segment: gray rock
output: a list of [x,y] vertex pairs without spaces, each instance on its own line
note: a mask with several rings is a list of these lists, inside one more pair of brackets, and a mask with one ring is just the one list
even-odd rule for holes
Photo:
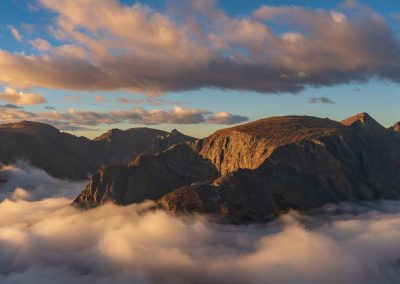
[[146,128],[135,128],[124,131],[116,129],[110,131],[93,140],[64,133],[49,125],[34,122],[24,121],[23,122],[0,125],[0,162],[6,164],[13,163],[18,160],[27,160],[34,166],[43,169],[54,177],[77,179],[87,178],[89,174],[97,172],[98,168],[103,165],[110,165],[127,164],[142,153],[154,154],[178,143],[195,139],[173,131],[172,133]]
[[179,213],[200,213],[209,214],[237,223],[269,220],[281,212],[291,209],[305,210],[318,207],[329,202],[382,199],[400,199],[400,140],[393,132],[384,128],[367,114],[363,113],[340,122],[305,116],[273,117],[218,131],[206,138],[173,147],[155,155],[140,156],[131,166],[118,168],[109,167],[101,170],[83,192],[75,201],[77,205],[85,207],[97,206],[106,202],[114,202],[118,204],[128,204],[149,199],[156,200],[161,208]]

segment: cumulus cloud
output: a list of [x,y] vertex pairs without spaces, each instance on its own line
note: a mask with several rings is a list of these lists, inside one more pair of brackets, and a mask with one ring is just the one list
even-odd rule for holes
[[42,95],[29,93],[19,92],[16,90],[12,88],[8,87],[6,87],[3,92],[0,93],[0,101],[3,101],[11,103],[18,105],[34,105],[46,103],[46,100]]
[[[148,203],[119,207],[110,204],[90,211],[82,211],[70,206],[71,199],[65,198],[48,198],[33,202],[24,200],[23,186],[31,186],[23,176],[15,175],[11,177],[18,200],[6,199],[0,203],[0,216],[8,216],[0,219],[0,282],[5,284],[18,283],[50,283],[197,283],[305,283],[349,284],[356,283],[397,283],[400,278],[400,246],[398,241],[400,237],[400,202],[381,201],[368,203],[330,205],[306,215],[292,212],[269,224],[240,226],[216,224],[201,216],[176,217],[163,212],[150,210],[152,203]],[[33,184],[41,185],[50,196],[59,187],[65,187],[65,183],[53,180],[48,184],[48,179],[34,171],[28,174],[33,180]]]
[[297,92],[308,86],[327,86],[357,81],[364,81],[377,77],[398,82],[400,78],[399,40],[383,17],[376,12],[352,1],[337,10],[314,9],[292,6],[263,6],[249,14],[235,17],[218,8],[215,1],[172,1],[189,8],[166,9],[164,13],[137,2],[132,5],[126,5],[116,0],[96,1],[40,0],[42,7],[56,13],[56,18],[49,30],[59,44],[55,47],[48,46],[42,41],[33,42],[42,52],[38,55],[27,55],[0,50],[0,81],[6,84],[77,90],[127,90],[144,92],[148,94],[212,87],[227,89],[250,90],[264,93]]
[[330,104],[334,104],[336,103],[329,98],[327,97],[312,97],[314,98],[310,98],[309,102],[312,103],[321,103]]
[[226,124],[228,125],[241,123],[245,122],[249,120],[249,118],[245,116],[235,115],[232,114],[228,112],[220,112],[207,118],[210,123],[217,124]]
[[62,130],[72,131],[86,129],[91,126],[97,126],[103,124],[108,125],[120,123],[142,124],[147,125],[154,125],[166,123],[179,124],[198,124],[202,123],[223,124],[234,124],[248,120],[248,118],[243,116],[235,115],[225,112],[214,114],[211,111],[192,108],[187,108],[176,106],[168,111],[159,109],[155,109],[148,111],[142,108],[133,108],[129,110],[96,111],[90,110],[83,110],[71,109],[67,112],[59,112],[55,110],[51,110],[46,112],[29,112],[21,108],[10,108],[0,105],[0,122],[9,122],[23,120],[31,120],[51,124]]

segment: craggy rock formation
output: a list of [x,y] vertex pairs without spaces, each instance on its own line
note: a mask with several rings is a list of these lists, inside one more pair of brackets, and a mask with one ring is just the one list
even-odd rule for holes
[[134,128],[123,131],[118,129],[113,129],[94,139],[98,144],[102,145],[105,150],[104,157],[109,159],[108,164],[124,165],[134,160],[139,154],[154,154],[170,147],[170,146],[188,141],[194,141],[195,139],[179,132],[175,129],[169,133],[164,131],[147,128]]
[[219,131],[204,139],[176,146],[153,156],[147,155],[139,156],[130,166],[102,168],[74,203],[85,208],[96,206],[110,201],[119,204],[128,204],[148,199],[156,200],[160,207],[174,212],[189,213],[205,213],[221,217],[231,222],[265,221],[290,208],[303,210],[320,206],[326,203],[347,200],[400,199],[400,141],[396,133],[384,128],[367,114],[363,113],[340,122],[305,116],[274,117]]
[[390,127],[390,130],[392,130],[396,132],[400,133],[400,122],[397,122],[394,126]]
[[119,130],[112,130],[93,140],[64,133],[49,125],[34,122],[24,121],[23,122],[0,125],[0,163],[9,164],[21,159],[27,160],[33,165],[44,170],[53,176],[58,177],[74,179],[87,178],[88,174],[95,173],[100,166],[104,165],[127,164],[139,154],[144,153],[154,154],[177,143],[195,140],[192,138],[181,134],[175,130],[170,133],[158,130],[144,128],[130,129],[125,131]]
[[218,176],[218,172],[210,161],[203,158],[199,155],[187,144],[179,144],[161,153],[154,156],[150,155],[141,155],[133,162],[128,166],[119,166],[105,167],[101,168],[97,174],[93,176],[85,191],[74,201],[87,208],[93,207],[111,201],[123,205],[140,202],[146,199],[157,199],[178,187],[198,181],[198,180],[210,182]]

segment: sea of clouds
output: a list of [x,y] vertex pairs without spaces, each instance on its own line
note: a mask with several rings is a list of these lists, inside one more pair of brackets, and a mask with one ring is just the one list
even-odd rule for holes
[[272,222],[262,225],[226,225],[213,223],[205,217],[176,217],[161,211],[147,210],[152,206],[151,202],[123,207],[109,205],[83,212],[71,206],[71,199],[83,189],[85,181],[74,183],[55,179],[40,170],[32,168],[25,164],[3,167],[0,171],[0,225],[0,284],[35,283],[210,283],[400,283],[400,202],[382,201],[371,203],[329,205],[308,214],[291,212]]

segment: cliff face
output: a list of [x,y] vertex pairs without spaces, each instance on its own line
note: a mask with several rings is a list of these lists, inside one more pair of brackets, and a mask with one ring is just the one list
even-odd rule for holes
[[154,154],[171,146],[177,141],[192,141],[193,138],[186,136],[175,131],[170,133],[162,131],[146,128],[130,129],[125,131],[119,130],[112,130],[93,140],[64,133],[49,125],[34,122],[24,121],[19,123],[6,124],[0,125],[0,163],[8,164],[20,159],[27,160],[33,165],[43,169],[53,176],[58,177],[74,179],[87,178],[88,174],[95,173],[101,165],[105,165],[126,164],[136,157],[139,153],[147,153]]
[[[110,201],[120,204],[127,204],[148,199],[156,200],[160,207],[174,212],[191,213],[196,212],[216,215],[233,222],[264,221],[289,208],[306,209],[317,207],[329,202],[347,200],[400,199],[400,142],[397,135],[381,126],[367,114],[360,114],[341,123],[329,120],[302,116],[274,117],[219,131],[207,138],[174,147],[154,156],[141,156],[131,166],[120,169],[110,168],[102,169],[102,173],[96,176],[81,195],[75,201],[79,206],[90,207]],[[101,176],[113,171],[127,173],[122,186],[116,184],[120,178],[112,177],[101,180]]]
[[205,158],[210,160],[217,168],[223,174],[241,169],[257,169],[274,151],[278,147],[289,144],[294,144],[304,140],[313,140],[323,136],[338,134],[347,129],[337,122],[311,117],[306,117],[288,116],[286,117],[274,117],[219,131],[212,135],[197,143],[196,147],[198,152]]
[[75,203],[86,208],[94,207],[110,201],[121,205],[125,205],[149,199],[155,200],[181,186],[199,181],[211,181],[218,176],[218,172],[212,163],[198,155],[188,144],[178,144],[161,153],[154,155],[140,155],[128,166],[114,166],[101,168],[98,173],[94,175],[84,191],[76,198]]

